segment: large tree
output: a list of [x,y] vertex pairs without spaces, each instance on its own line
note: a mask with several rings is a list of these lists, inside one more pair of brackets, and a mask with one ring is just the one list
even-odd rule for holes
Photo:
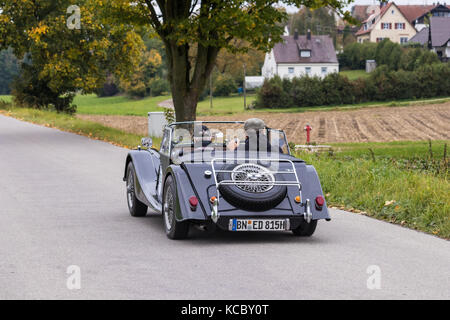
[[92,92],[101,87],[108,74],[113,73],[123,77],[131,73],[139,61],[143,46],[142,40],[133,25],[111,23],[109,13],[99,0],[76,0],[76,7],[71,0],[0,0],[0,49],[11,47],[17,57],[22,58],[25,54],[27,63],[22,66],[22,74],[15,84],[15,97],[17,102],[39,107],[46,107],[51,104],[59,111],[75,111],[70,106],[74,93],[80,90],[84,92]]
[[[277,42],[281,40],[283,29],[282,25],[286,20],[287,16],[284,10],[280,10],[277,6],[281,4],[301,6],[316,8],[327,6],[333,8],[349,19],[350,14],[343,9],[351,0],[224,0],[140,0],[136,1],[118,0],[110,0],[109,6],[114,9],[122,20],[128,18],[133,22],[149,23],[165,44],[169,80],[176,112],[176,121],[196,120],[196,108],[198,100],[206,84],[220,50],[225,49],[232,52],[245,51],[250,48],[266,51]],[[246,46],[236,46],[235,43],[246,43]]]

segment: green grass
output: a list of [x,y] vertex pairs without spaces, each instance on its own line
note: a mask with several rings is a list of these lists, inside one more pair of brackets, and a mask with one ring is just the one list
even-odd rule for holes
[[[450,97],[434,98],[415,100],[400,100],[380,102],[368,102],[360,104],[348,105],[322,106],[291,108],[261,109],[244,110],[243,101],[243,96],[232,96],[230,97],[213,97],[213,108],[210,108],[210,102],[208,97],[198,103],[197,111],[197,115],[201,116],[228,115],[251,112],[252,113],[266,112],[273,113],[298,113],[314,111],[334,111],[355,110],[363,108],[376,107],[391,107],[429,104],[430,103],[436,104],[450,102]],[[76,95],[74,102],[77,106],[77,114],[84,114],[113,115],[124,115],[147,116],[147,113],[153,111],[163,111],[163,108],[158,107],[158,103],[171,98],[170,96],[150,97],[142,99],[131,99],[125,96],[120,96],[100,98],[93,94],[87,95]],[[247,97],[247,105],[251,104],[256,98],[256,94],[249,94]],[[10,103],[13,97],[6,95],[0,96],[0,99]]]
[[343,71],[340,71],[339,73],[348,77],[349,80],[355,80],[361,78],[365,78],[369,77],[370,73],[366,73],[365,70],[347,70]]
[[438,175],[417,170],[407,170],[395,164],[402,159],[391,157],[387,151],[383,152],[384,158],[376,158],[375,162],[364,157],[348,159],[341,157],[334,157],[323,154],[319,156],[305,153],[297,153],[297,156],[314,165],[318,172],[326,198],[329,204],[345,209],[358,212],[380,219],[399,224],[446,238],[450,238],[450,184],[448,178],[448,173]]
[[[203,116],[214,115],[223,115],[241,113],[246,112],[244,108],[244,98],[241,94],[241,96],[221,97],[213,97],[213,108],[210,107],[210,101],[209,97],[206,98],[198,103],[197,111],[197,115]],[[256,98],[255,94],[248,94],[246,100],[247,105],[250,105]]]
[[131,99],[125,96],[117,96],[100,98],[93,94],[87,95],[77,95],[74,100],[74,102],[77,106],[77,113],[82,114],[114,115],[124,115],[147,116],[147,113],[153,111],[162,111],[165,109],[158,107],[158,103],[171,98],[168,96],[150,97],[142,99]]
[[0,95],[0,101],[9,102],[13,101],[12,100],[12,96],[10,95]]
[[[394,142],[377,142],[355,143],[335,143],[329,144],[336,153],[337,156],[341,157],[365,158],[367,159],[372,158],[370,150],[371,149],[376,157],[387,157],[403,159],[426,159],[430,157],[429,146],[429,141],[396,141]],[[431,142],[432,154],[435,159],[441,159],[444,155],[444,146],[446,143],[450,149],[450,141],[445,141],[434,140]]]
[[[93,122],[79,119],[69,115],[48,111],[25,108],[16,108],[11,106],[10,104],[0,103],[0,114],[11,116],[20,120],[26,121],[45,126],[59,129],[65,131],[72,132],[81,135],[87,136],[91,138],[112,143],[121,147],[132,148],[136,147],[140,142],[141,136],[139,135],[128,133]],[[154,145],[160,145],[160,138],[154,138]]]

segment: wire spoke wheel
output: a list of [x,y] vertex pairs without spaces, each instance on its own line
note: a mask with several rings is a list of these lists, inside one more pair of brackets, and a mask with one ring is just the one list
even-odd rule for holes
[[[255,164],[242,164],[235,167],[231,175],[232,180],[236,182],[236,186],[242,190],[247,192],[258,193],[266,192],[272,189],[274,185],[275,180],[274,176],[270,171],[263,167],[259,165]],[[239,184],[239,182],[245,182],[245,184]]]

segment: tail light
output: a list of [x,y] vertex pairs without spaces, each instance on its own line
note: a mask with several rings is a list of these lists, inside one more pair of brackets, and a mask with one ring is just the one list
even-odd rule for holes
[[196,210],[198,204],[198,200],[195,196],[191,196],[189,199],[189,202],[191,210]]
[[325,200],[323,196],[320,195],[315,198],[315,203],[316,207],[318,210],[322,210],[323,206],[325,202]]

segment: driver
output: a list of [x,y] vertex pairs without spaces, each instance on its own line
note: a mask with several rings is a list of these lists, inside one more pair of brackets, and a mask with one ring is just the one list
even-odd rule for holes
[[[244,128],[246,136],[245,141],[245,151],[264,151],[271,152],[271,146],[268,141],[267,137],[264,133],[266,126],[263,120],[258,118],[252,118],[245,121]],[[227,146],[228,150],[236,150],[239,146],[241,142],[237,138],[230,141]],[[267,146],[267,149],[264,147]]]
[[212,135],[210,130],[207,126],[203,125],[202,126],[200,131],[195,132],[194,137],[194,145],[196,146],[201,144],[201,147],[206,147],[210,145],[212,141]]

